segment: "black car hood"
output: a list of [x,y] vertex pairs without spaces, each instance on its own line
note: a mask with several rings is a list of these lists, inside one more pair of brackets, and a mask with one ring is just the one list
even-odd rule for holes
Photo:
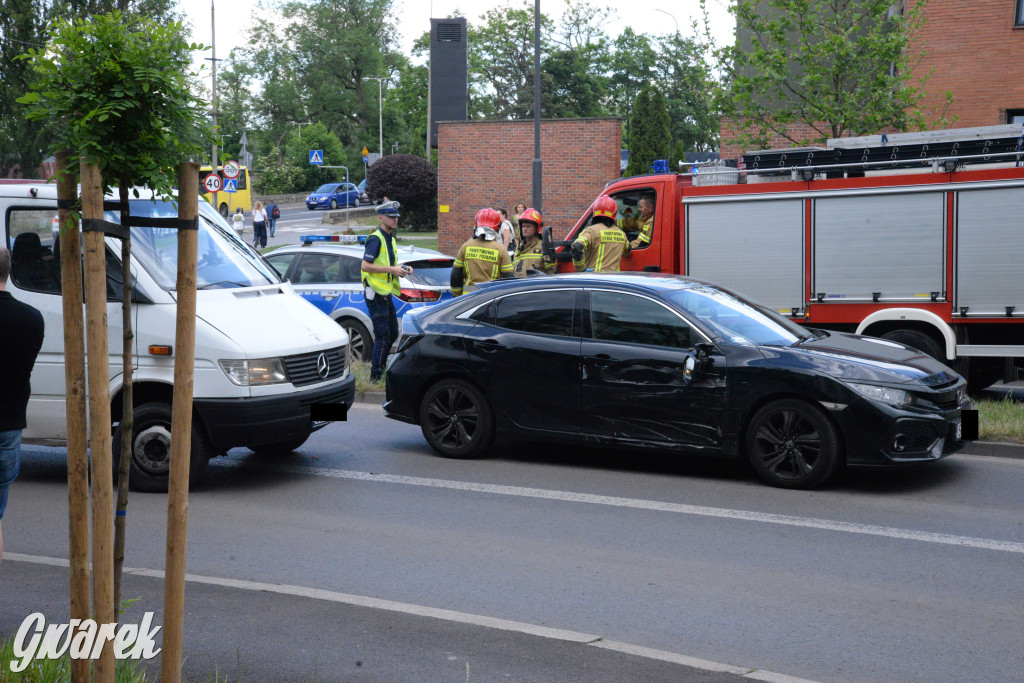
[[761,347],[762,354],[785,366],[815,370],[840,379],[885,384],[903,384],[917,382],[929,387],[946,384],[957,379],[956,374],[939,361],[911,347],[891,341],[851,334],[830,332],[819,332],[819,336],[788,347]]

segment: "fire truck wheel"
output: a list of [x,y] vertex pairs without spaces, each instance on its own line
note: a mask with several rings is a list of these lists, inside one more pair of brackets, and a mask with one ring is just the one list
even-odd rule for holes
[[759,477],[773,486],[794,489],[810,489],[823,483],[833,475],[842,462],[839,433],[829,417],[812,404],[796,399],[780,399],[763,406],[751,419],[746,432],[746,451],[751,465]]
[[884,334],[881,338],[895,342],[905,344],[917,349],[941,362],[946,363],[945,355],[939,343],[932,336],[918,330],[908,329],[899,329]]

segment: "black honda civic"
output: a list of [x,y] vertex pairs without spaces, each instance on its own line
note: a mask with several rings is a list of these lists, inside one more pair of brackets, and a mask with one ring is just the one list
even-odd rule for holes
[[976,416],[962,377],[921,351],[888,340],[805,328],[722,287],[681,276],[650,274],[574,274],[500,281],[447,303],[408,314],[387,371],[386,416],[420,426],[427,441],[441,455],[460,459],[485,456],[496,435],[516,439],[669,450],[727,458],[747,457],[758,475],[770,484],[790,488],[811,488],[824,482],[843,465],[886,465],[937,460],[962,448],[966,439],[976,438]]

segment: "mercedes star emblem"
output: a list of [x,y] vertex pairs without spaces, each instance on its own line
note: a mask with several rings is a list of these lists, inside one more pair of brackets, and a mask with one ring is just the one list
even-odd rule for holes
[[328,360],[325,354],[321,353],[317,360],[317,371],[320,377],[326,379],[329,373],[330,367]]

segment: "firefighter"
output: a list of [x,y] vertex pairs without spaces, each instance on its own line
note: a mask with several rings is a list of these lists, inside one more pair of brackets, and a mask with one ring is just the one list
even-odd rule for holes
[[624,232],[616,224],[616,203],[611,197],[601,196],[595,202],[593,208],[593,218],[591,224],[584,229],[572,244],[573,263],[576,271],[618,272],[621,258],[629,255],[630,245]]
[[626,208],[626,215],[620,220],[620,227],[627,232],[635,231],[639,234],[630,244],[631,249],[644,249],[651,243],[653,231],[655,200],[654,195],[644,195],[639,199],[638,204],[639,216],[629,216],[630,210]]
[[457,254],[451,273],[450,285],[454,296],[461,296],[465,290],[472,291],[476,284],[502,278],[514,277],[512,264],[508,252],[498,238],[498,232],[501,222],[501,214],[494,209],[485,208],[478,211],[476,215],[474,237],[463,244]]
[[543,222],[541,214],[533,208],[526,208],[519,217],[520,238],[519,247],[513,260],[514,273],[517,278],[525,277],[532,270],[542,271],[546,274],[554,274],[556,264],[544,262],[540,231],[543,226]]

